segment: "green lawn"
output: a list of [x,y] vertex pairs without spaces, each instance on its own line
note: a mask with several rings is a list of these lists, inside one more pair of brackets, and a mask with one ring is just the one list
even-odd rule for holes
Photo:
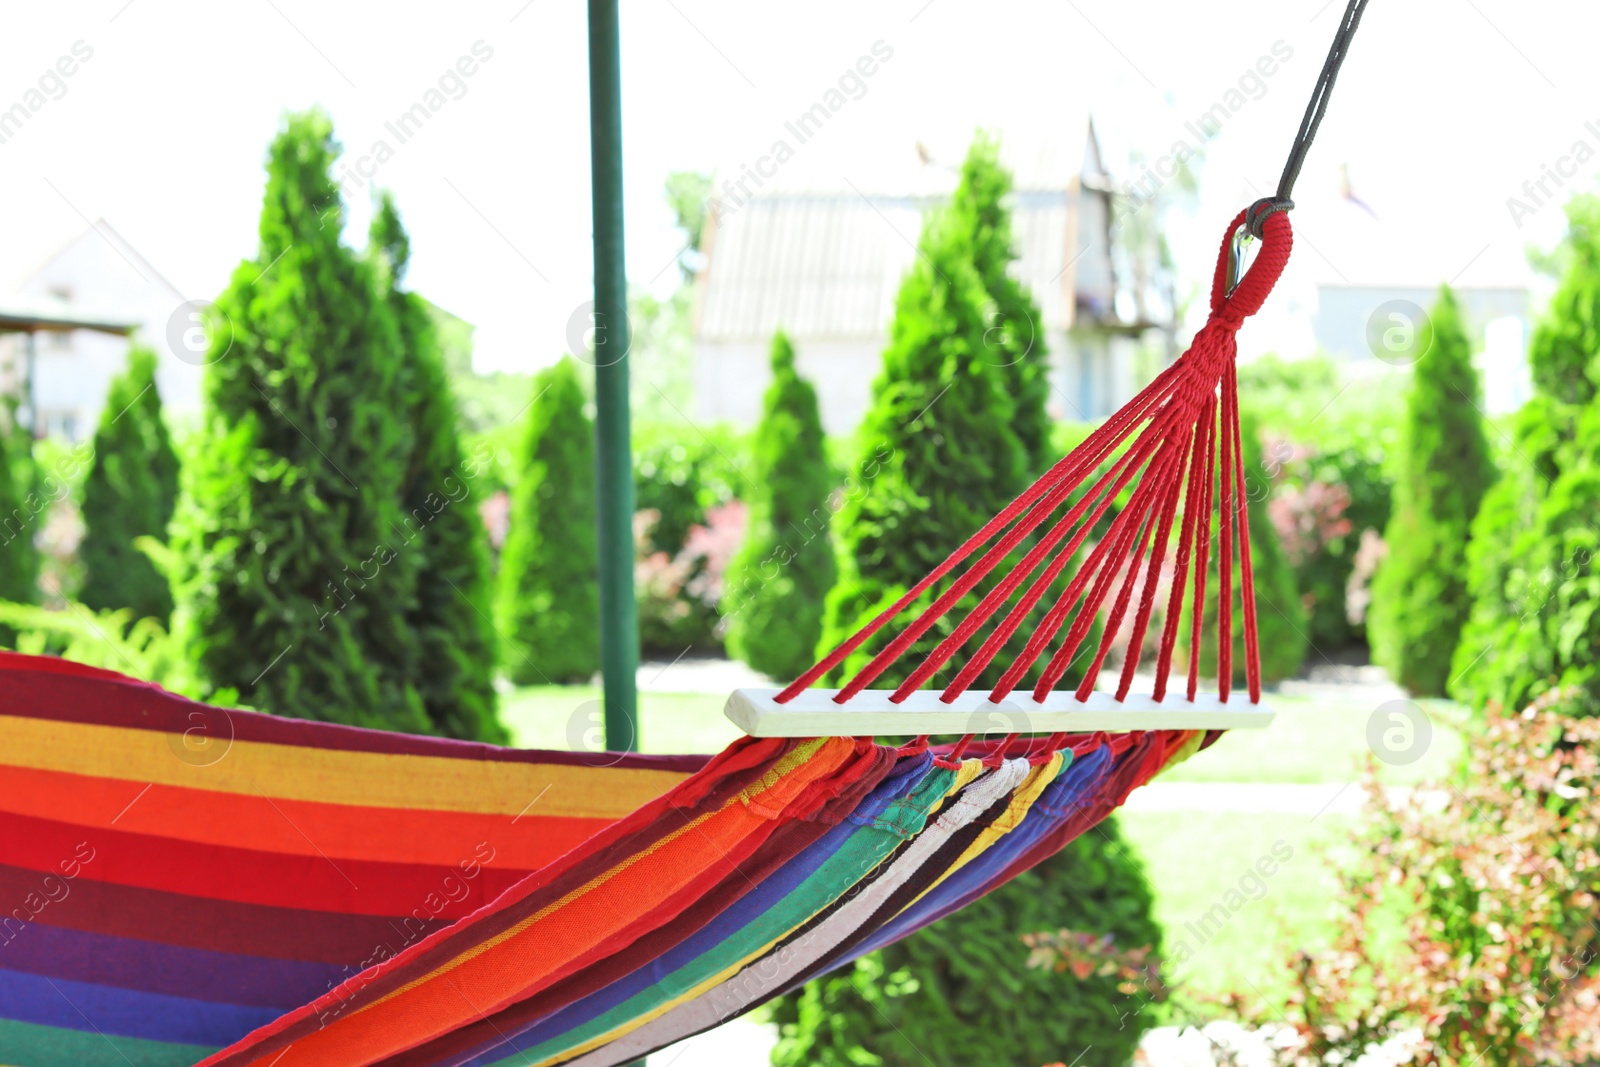
[[1227,992],[1256,993],[1272,1005],[1281,1003],[1289,985],[1285,963],[1294,948],[1319,948],[1328,942],[1332,886],[1326,856],[1348,838],[1353,823],[1349,817],[1207,812],[1123,812],[1117,816],[1125,837],[1143,858],[1156,896],[1156,917],[1164,929],[1168,980],[1193,993],[1219,995]]
[[[1350,781],[1360,774],[1368,756],[1367,728],[1375,706],[1315,701],[1307,697],[1267,694],[1265,699],[1279,715],[1266,730],[1237,730],[1227,733],[1210,748],[1163,775],[1162,781],[1311,783]],[[1462,747],[1461,737],[1450,724],[1455,715],[1445,702],[1421,701],[1433,725],[1432,741],[1420,759],[1409,765],[1396,768],[1379,763],[1380,779],[1387,784],[1406,784],[1445,776],[1456,763]]]
[[[535,686],[519,688],[501,699],[501,719],[511,731],[514,745],[529,748],[569,749],[583,743],[586,734],[599,726],[599,689],[591,686]],[[740,735],[740,731],[721,714],[726,694],[697,694],[644,692],[640,694],[640,750],[654,754],[717,753]]]

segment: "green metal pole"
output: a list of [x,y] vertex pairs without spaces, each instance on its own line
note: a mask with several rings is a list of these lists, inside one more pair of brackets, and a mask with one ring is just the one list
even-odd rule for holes
[[638,618],[633,585],[633,520],[634,500],[629,411],[629,332],[624,251],[618,0],[588,0],[594,279],[594,356],[596,380],[596,442],[600,611],[604,726],[607,749],[635,751],[638,739],[636,678],[639,650]]

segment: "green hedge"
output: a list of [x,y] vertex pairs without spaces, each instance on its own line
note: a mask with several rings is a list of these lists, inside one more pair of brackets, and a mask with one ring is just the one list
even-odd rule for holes
[[[38,582],[41,559],[33,541],[43,508],[33,493],[33,483],[37,480],[27,432],[17,428],[13,404],[0,422],[0,600],[24,604],[36,603],[39,598]],[[0,647],[13,647],[17,631],[0,622]]]

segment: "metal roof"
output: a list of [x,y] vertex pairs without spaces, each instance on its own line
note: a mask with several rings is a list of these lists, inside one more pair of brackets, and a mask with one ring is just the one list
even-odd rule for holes
[[[828,165],[788,168],[747,198],[723,190],[708,228],[695,328],[696,339],[708,341],[766,340],[780,326],[798,340],[880,339],[886,332],[902,277],[913,262],[925,215],[955,190],[958,167],[928,163],[908,148],[897,151],[880,150],[873,161],[857,158],[849,171],[829,170]],[[1073,286],[1086,286],[1099,303],[1111,280],[1106,234],[1079,233],[1105,221],[1078,216],[1081,197],[1103,198],[1104,177],[1092,126],[1073,126],[1071,136],[1001,151],[1018,176],[1012,206],[1017,259],[1011,270],[1033,292],[1047,330],[1071,327],[1081,301]]]
[[[869,196],[848,192],[759,196],[719,219],[704,272],[696,335],[707,340],[749,340],[769,337],[780,326],[798,337],[813,339],[876,337],[884,334],[902,277],[913,261],[925,213],[942,198]],[[1032,290],[1047,328],[1070,327],[1075,309],[1069,299],[1074,194],[1061,190],[1024,190],[1015,195],[1013,222],[1019,256],[1012,273]]]

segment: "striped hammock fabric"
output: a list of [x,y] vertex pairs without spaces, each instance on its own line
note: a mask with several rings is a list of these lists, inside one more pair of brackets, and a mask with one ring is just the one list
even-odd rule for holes
[[977,745],[955,762],[918,742],[897,750],[862,739],[742,739],[712,758],[522,751],[211,708],[116,674],[59,660],[0,653],[0,669],[0,1064],[10,1067],[466,1065],[619,1064],[707,1029],[942,917],[1044,859],[1113,810],[1133,788],[1210,738],[1187,731],[1070,739],[1050,753]]

